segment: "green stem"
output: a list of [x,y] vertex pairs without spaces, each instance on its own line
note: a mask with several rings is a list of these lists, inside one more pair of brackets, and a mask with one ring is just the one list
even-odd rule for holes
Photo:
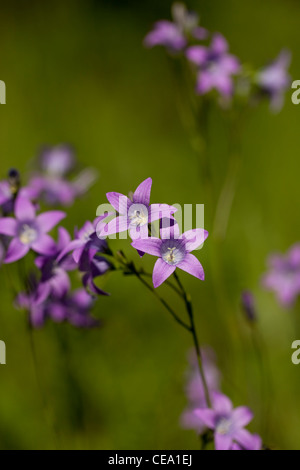
[[208,386],[207,384],[203,367],[203,363],[201,351],[196,329],[194,318],[193,309],[191,300],[187,294],[175,270],[174,276],[178,285],[182,292],[184,301],[186,306],[186,308],[190,321],[190,330],[192,335],[197,357],[197,360],[201,378],[202,380],[204,390],[206,402],[208,407],[212,407],[209,392]]

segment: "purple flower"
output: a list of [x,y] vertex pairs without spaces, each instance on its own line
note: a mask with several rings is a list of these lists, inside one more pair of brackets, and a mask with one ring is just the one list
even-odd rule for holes
[[106,224],[100,232],[100,236],[103,237],[128,230],[132,239],[146,238],[148,235],[148,224],[165,217],[170,217],[177,210],[175,207],[165,204],[154,204],[150,205],[150,197],[152,182],[152,178],[148,178],[139,185],[133,194],[132,200],[122,194],[114,192],[110,192],[106,194],[107,198],[110,203],[118,213],[119,215]]
[[70,171],[74,169],[75,165],[75,158],[73,149],[67,145],[61,145],[51,148],[44,148],[41,152],[39,157],[40,163],[41,168],[46,174],[58,177],[63,177],[67,175]]
[[208,408],[196,409],[194,412],[195,416],[210,429],[214,430],[214,438],[216,450],[230,450],[233,444],[236,443],[245,450],[254,450],[261,447],[261,441],[259,436],[251,434],[248,430],[244,429],[253,418],[253,414],[249,408],[243,406],[233,409],[232,403],[228,397],[218,392],[213,392],[212,395],[213,409]]
[[266,289],[274,291],[280,304],[286,307],[291,307],[300,293],[300,244],[298,243],[291,247],[291,248],[286,255],[273,255],[268,259],[269,273],[265,274],[262,280],[263,285]]
[[40,256],[36,258],[35,263],[37,267],[41,270],[41,288],[45,289],[49,295],[51,291],[55,296],[60,297],[64,295],[70,290],[71,286],[70,280],[67,272],[74,270],[77,266],[71,255],[65,255],[64,257],[60,257],[61,252],[69,245],[71,238],[68,232],[62,227],[58,227],[58,241],[55,253],[47,256]]
[[[188,372],[185,390],[189,403],[187,408],[183,413],[181,417],[181,424],[183,428],[190,429],[194,429],[198,434],[202,434],[206,427],[194,414],[194,408],[206,408],[206,402],[204,389],[195,352],[193,351],[189,358],[191,368]],[[206,347],[201,349],[202,359],[205,378],[210,394],[214,391],[218,391],[220,387],[220,373],[216,365],[216,361],[214,351],[211,349]]]
[[73,251],[73,258],[77,264],[80,260],[80,259],[84,252],[88,252],[90,260],[92,259],[94,255],[98,252],[104,252],[107,248],[107,244],[106,240],[99,238],[99,233],[103,229],[104,225],[103,220],[108,217],[112,213],[107,213],[103,215],[96,218],[93,222],[87,221],[81,229],[75,231],[75,239],[69,242],[61,252],[58,258],[58,260],[62,259],[69,252]]
[[215,34],[213,37],[212,42],[209,48],[202,46],[192,46],[187,49],[186,55],[189,60],[197,66],[198,70],[198,76],[196,88],[197,93],[201,95],[208,93],[213,89],[215,89],[224,97],[228,97],[232,95],[233,91],[233,83],[232,76],[238,73],[240,69],[240,65],[238,59],[234,56],[228,53],[228,45],[226,39],[220,34]]
[[83,194],[92,185],[95,180],[94,172],[90,169],[85,170],[78,175],[73,181],[67,179],[70,172],[74,169],[75,163],[74,151],[68,145],[61,145],[56,147],[43,149],[39,157],[41,171],[33,175],[28,186],[28,191],[31,199],[36,199],[43,198],[47,204],[68,206],[72,204],[75,198]]
[[256,82],[262,92],[270,97],[270,106],[273,111],[279,111],[283,105],[285,91],[290,87],[291,79],[287,71],[291,61],[291,53],[287,50],[283,50],[273,62],[259,71],[256,76]]
[[39,284],[35,278],[30,278],[30,283],[31,287],[30,292],[23,292],[19,293],[15,301],[16,306],[27,311],[29,315],[29,321],[32,326],[36,328],[42,327],[45,321],[46,315],[45,307],[45,303],[48,297],[48,293],[45,289],[41,289]]
[[10,263],[16,261],[24,257],[30,249],[42,255],[52,255],[55,251],[55,242],[47,233],[58,223],[65,217],[65,213],[60,211],[51,211],[40,214],[36,216],[35,212],[35,208],[31,202],[25,197],[21,195],[17,197],[15,204],[15,218],[7,217],[0,219],[0,234],[6,235],[12,237],[12,239],[8,248],[4,263]]
[[186,46],[187,42],[184,34],[178,26],[174,23],[170,21],[162,20],[155,23],[153,30],[145,37],[144,44],[148,47],[153,47],[159,45],[166,47],[169,51],[173,52],[177,52],[182,50]]
[[204,280],[204,271],[202,266],[198,259],[190,253],[197,248],[204,242],[208,235],[207,231],[203,229],[195,229],[187,231],[179,236],[179,229],[177,223],[172,226],[166,226],[160,229],[161,239],[153,237],[137,240],[132,243],[133,247],[142,252],[150,254],[158,257],[153,270],[153,284],[155,288],[159,286],[178,268],[185,271],[201,280]]
[[26,310],[29,314],[29,320],[31,325],[36,328],[40,328],[44,325],[46,320],[50,317],[55,323],[60,323],[64,321],[68,322],[74,326],[82,328],[87,328],[94,327],[99,325],[99,321],[91,316],[90,312],[94,302],[93,298],[83,289],[79,289],[71,293],[67,293],[61,297],[52,294],[48,295],[45,289],[40,289],[40,284],[36,284],[32,288],[31,292],[27,293],[21,293],[17,296],[16,303],[18,307]]
[[151,47],[161,45],[165,47],[171,52],[175,53],[184,49],[188,42],[189,36],[199,40],[206,38],[207,32],[205,29],[198,26],[198,16],[193,12],[188,12],[184,4],[179,3],[175,3],[172,8],[173,21],[162,20],[155,23],[153,30],[149,32],[144,41],[144,43],[147,47]]
[[101,289],[94,283],[94,279],[106,273],[111,267],[110,263],[103,257],[97,255],[93,255],[91,251],[87,248],[85,248],[80,257],[79,262],[79,271],[84,273],[82,280],[84,286],[90,290],[93,294],[102,295],[110,295]]

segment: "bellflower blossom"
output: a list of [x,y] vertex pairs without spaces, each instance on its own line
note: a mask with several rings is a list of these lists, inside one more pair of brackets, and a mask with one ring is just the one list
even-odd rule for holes
[[97,252],[104,252],[107,248],[107,243],[105,239],[99,238],[99,234],[105,225],[103,220],[108,217],[112,213],[107,213],[98,217],[92,222],[88,221],[84,223],[83,227],[78,230],[75,230],[75,239],[69,242],[64,248],[59,255],[58,260],[62,259],[69,252],[73,251],[73,257],[76,263],[79,263],[80,259],[84,252],[88,252],[91,260]]
[[262,93],[270,97],[270,106],[273,111],[278,111],[282,108],[284,99],[284,94],[291,84],[291,78],[287,71],[291,61],[291,53],[287,50],[283,50],[273,62],[260,70],[256,75],[255,80]]
[[188,60],[197,66],[198,74],[196,89],[198,94],[203,95],[215,89],[224,97],[230,97],[233,92],[233,83],[232,76],[236,74],[240,71],[240,64],[238,59],[234,56],[228,53],[228,44],[226,40],[222,35],[218,33],[213,36],[211,44],[208,48],[203,46],[197,45],[189,47],[186,52],[186,56]]
[[188,12],[184,4],[179,3],[175,3],[172,8],[173,21],[163,20],[156,22],[152,31],[149,32],[144,41],[145,47],[153,47],[159,45],[163,46],[170,52],[174,53],[182,51],[188,43],[189,37],[200,40],[206,38],[207,32],[205,29],[198,26],[198,17],[196,13],[192,12]]
[[88,169],[78,175],[74,180],[70,181],[68,178],[69,173],[75,168],[75,159],[73,151],[70,146],[64,145],[51,148],[45,148],[41,153],[39,157],[41,172],[34,174],[30,180],[28,187],[31,199],[43,198],[47,204],[69,206],[74,202],[74,199],[84,193],[91,185],[94,182],[95,178],[91,169]]
[[285,307],[291,307],[294,303],[300,293],[300,242],[292,246],[286,255],[275,254],[269,257],[268,261],[269,271],[263,276],[262,283],[264,287],[268,290],[274,291],[280,304]]
[[236,443],[244,450],[256,450],[257,448],[261,449],[261,441],[258,435],[252,435],[248,430],[244,429],[253,418],[253,414],[249,408],[242,406],[234,409],[229,398],[219,392],[213,392],[212,397],[213,409],[207,408],[197,409],[194,411],[195,417],[205,424],[210,429],[214,431],[215,450],[230,450],[233,444]]
[[154,287],[158,287],[178,268],[185,271],[201,280],[204,280],[204,271],[202,266],[198,259],[190,253],[197,248],[204,242],[208,235],[207,231],[203,229],[194,229],[187,231],[181,235],[179,235],[178,223],[160,228],[161,239],[155,237],[151,237],[134,241],[131,246],[140,251],[158,257],[154,266],[152,278]]
[[132,196],[132,200],[122,194],[115,192],[110,192],[106,194],[108,200],[119,215],[106,224],[100,232],[100,237],[104,237],[113,234],[129,230],[130,237],[133,239],[146,238],[148,235],[148,225],[157,220],[170,216],[178,210],[174,207],[166,204],[150,204],[150,197],[152,182],[152,178],[147,178],[136,189]]
[[12,237],[11,241],[8,248],[4,262],[9,263],[16,261],[24,257],[31,249],[36,252],[43,255],[52,255],[56,249],[54,240],[47,234],[52,228],[64,218],[66,214],[60,211],[50,211],[37,215],[34,206],[26,197],[20,195],[16,198],[14,210],[16,218],[6,217],[0,219],[0,234],[6,235]]

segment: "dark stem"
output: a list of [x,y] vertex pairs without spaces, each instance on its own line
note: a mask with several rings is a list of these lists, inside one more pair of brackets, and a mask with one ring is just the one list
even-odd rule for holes
[[203,367],[203,362],[200,347],[195,325],[194,318],[193,309],[191,300],[187,294],[177,274],[174,270],[174,276],[179,287],[181,289],[186,308],[190,321],[190,330],[193,338],[194,346],[195,346],[199,370],[203,385],[205,396],[207,406],[211,408],[211,401]]

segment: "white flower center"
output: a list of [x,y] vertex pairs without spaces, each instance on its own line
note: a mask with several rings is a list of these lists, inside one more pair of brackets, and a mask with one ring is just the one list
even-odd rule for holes
[[181,262],[184,258],[185,254],[185,250],[183,246],[178,241],[170,239],[171,240],[167,240],[162,244],[161,248],[161,252],[162,258],[167,264],[172,265],[176,265]]
[[219,421],[216,427],[216,431],[220,434],[225,435],[229,433],[231,428],[231,426],[232,424],[230,419],[222,417]]
[[36,229],[31,226],[27,224],[23,224],[21,228],[19,234],[19,238],[22,243],[26,245],[28,245],[32,243],[37,239],[38,233]]
[[144,225],[148,224],[148,212],[147,207],[141,204],[133,204],[130,208],[128,213],[128,217],[130,221],[130,225],[138,227],[144,226]]

